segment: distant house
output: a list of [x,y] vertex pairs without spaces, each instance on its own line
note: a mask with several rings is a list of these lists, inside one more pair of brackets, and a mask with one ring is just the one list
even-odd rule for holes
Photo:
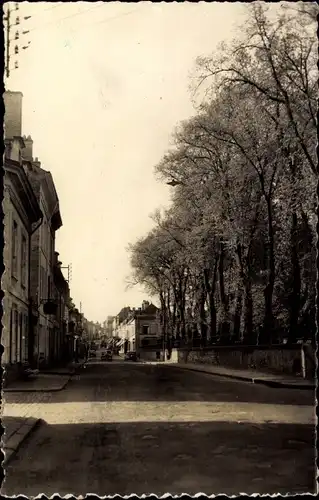
[[69,349],[68,345],[69,341],[67,333],[68,305],[70,298],[70,292],[69,285],[62,272],[61,267],[61,262],[58,258],[60,253],[56,252],[53,267],[52,298],[58,306],[53,319],[55,331],[55,343],[53,346],[53,358],[56,363],[68,361],[68,357]]
[[141,359],[148,359],[152,360],[158,359],[158,354],[159,352],[162,359],[163,354],[163,345],[161,328],[159,316],[159,309],[153,304],[149,304],[148,302],[144,302],[142,307],[136,315],[136,349]]
[[150,360],[163,359],[163,339],[161,329],[159,314],[159,310],[155,305],[150,303],[147,301],[143,301],[142,307],[137,309],[132,309],[130,314],[119,326],[117,330],[118,335],[121,339],[122,352],[125,353],[130,350],[135,350],[141,359]]

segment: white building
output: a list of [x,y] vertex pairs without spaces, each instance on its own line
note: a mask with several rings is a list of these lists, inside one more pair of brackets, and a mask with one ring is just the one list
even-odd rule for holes
[[158,307],[146,301],[143,301],[142,307],[137,309],[133,309],[125,320],[118,324],[116,331],[121,340],[121,352],[124,353],[131,350],[136,351],[141,359],[149,360],[164,359],[164,347]]
[[30,246],[31,234],[42,223],[42,213],[23,166],[21,152],[25,146],[22,137],[14,137],[5,140],[6,147],[4,165],[4,197],[3,201],[4,219],[4,262],[5,268],[2,278],[2,288],[4,292],[2,326],[2,343],[4,347],[2,362],[9,372],[11,368],[16,369],[17,363],[29,360],[30,310]]
[[33,345],[34,359],[43,363],[48,364],[52,363],[55,356],[57,332],[54,321],[54,313],[51,314],[45,310],[47,306],[53,298],[53,272],[55,261],[55,233],[62,225],[62,221],[59,206],[59,201],[51,173],[41,168],[40,163],[37,158],[33,159],[32,145],[33,145],[32,139],[29,137],[24,139],[26,146],[23,152],[23,157],[27,166],[26,171],[34,192],[37,198],[40,208],[43,214],[43,222],[38,231],[32,235],[31,246],[31,297],[33,305],[33,313],[37,318],[37,323],[34,328],[35,332]]

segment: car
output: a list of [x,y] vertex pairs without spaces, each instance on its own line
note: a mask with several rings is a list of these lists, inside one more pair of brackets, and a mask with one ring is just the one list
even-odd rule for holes
[[89,352],[89,357],[96,357],[96,351],[92,350],[90,351]]
[[107,351],[103,351],[101,355],[101,360],[112,361],[112,351],[108,350]]
[[138,357],[136,351],[129,351],[125,354],[125,358],[123,358],[127,361],[137,361],[138,359]]

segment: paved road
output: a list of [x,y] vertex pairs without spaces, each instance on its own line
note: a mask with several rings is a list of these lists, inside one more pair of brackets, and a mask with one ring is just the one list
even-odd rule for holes
[[6,395],[5,414],[41,417],[44,421],[23,446],[6,470],[7,478],[1,493],[9,496],[21,494],[31,497],[43,493],[50,496],[57,492],[62,496],[72,493],[77,496],[88,493],[105,494],[155,493],[159,495],[168,492],[174,494],[203,492],[207,494],[270,493],[299,493],[315,491],[313,394],[309,391],[269,388],[160,365],[139,364],[120,362],[104,363],[92,362],[70,382],[66,390],[56,393],[12,393]]

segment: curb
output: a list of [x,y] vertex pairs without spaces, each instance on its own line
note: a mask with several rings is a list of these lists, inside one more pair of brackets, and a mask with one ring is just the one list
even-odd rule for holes
[[180,366],[173,365],[174,368],[191,371],[199,373],[203,373],[211,375],[218,376],[224,378],[230,378],[236,380],[244,381],[252,383],[254,382],[254,379],[242,376],[236,375],[225,374],[217,373],[211,371],[205,370],[200,370],[193,368],[180,367]]
[[310,384],[306,385],[306,384],[291,383],[287,382],[282,382],[274,380],[252,379],[252,383],[264,385],[274,388],[286,388],[302,390],[315,390],[316,387],[315,384]]
[[174,367],[179,369],[191,371],[199,373],[203,373],[232,379],[235,380],[244,381],[255,384],[265,385],[274,388],[287,388],[292,389],[313,390],[316,388],[315,384],[310,384],[308,385],[302,384],[276,381],[274,380],[255,378],[246,377],[238,375],[223,374],[210,371],[206,370],[199,370],[194,368],[190,368],[182,367],[174,365]]
[[65,370],[65,372],[60,372],[52,370],[53,371],[45,371],[39,373],[41,374],[47,375],[64,376],[71,376],[75,374],[84,367],[86,363],[83,363],[79,365],[68,370]]
[[74,371],[69,370],[71,371],[59,372],[53,372],[55,371],[49,372],[40,372],[41,375],[46,375],[63,376],[70,376],[74,374]]
[[25,388],[14,388],[12,389],[8,388],[4,390],[4,394],[7,393],[26,392],[58,392],[64,390],[67,385],[70,381],[72,376],[69,376],[69,378],[65,383],[58,387],[50,388],[42,388],[38,389],[34,388],[33,389]]
[[34,419],[28,418],[24,424],[20,428],[20,429],[11,436],[6,444],[6,446],[2,448],[3,453],[4,457],[2,464],[4,466],[8,464],[9,462],[15,455],[21,446],[24,442],[35,429],[40,425],[41,419]]

